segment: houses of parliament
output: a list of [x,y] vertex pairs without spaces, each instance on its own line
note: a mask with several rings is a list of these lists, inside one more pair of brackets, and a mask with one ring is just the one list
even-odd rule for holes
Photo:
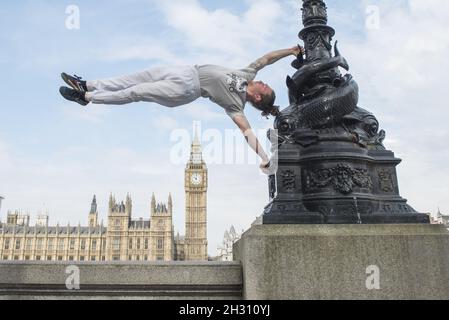
[[173,223],[173,200],[170,194],[167,203],[157,203],[154,193],[151,200],[150,220],[132,220],[132,213],[133,203],[129,194],[122,203],[110,195],[107,226],[99,225],[97,201],[95,195],[88,216],[88,227],[76,226],[48,226],[49,219],[47,215],[39,216],[35,226],[30,226],[30,220],[29,215],[22,215],[17,212],[8,214],[6,223],[0,223],[0,260],[37,261],[194,261],[208,261],[207,223],[207,204],[208,170],[202,156],[202,148],[197,134],[192,144],[191,156],[185,171],[185,193],[186,197],[185,220],[186,236],[175,235]]

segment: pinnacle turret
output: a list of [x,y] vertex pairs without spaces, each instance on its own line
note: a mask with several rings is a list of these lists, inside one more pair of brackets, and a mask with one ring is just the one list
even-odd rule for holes
[[111,192],[109,199],[109,209],[111,212],[116,203],[115,204],[115,200]]
[[173,213],[173,201],[171,193],[169,194],[168,205],[168,213],[172,215]]
[[96,209],[98,209],[96,197],[96,195],[94,195],[93,201],[92,201],[90,214],[95,214],[99,211]]
[[156,212],[156,198],[154,193],[153,192],[152,196],[150,209],[151,215],[154,215]]
[[195,127],[195,134],[194,139],[192,145],[191,152],[191,156],[190,161],[195,164],[199,164],[203,163],[202,152],[202,147],[199,135],[198,128],[199,127]]

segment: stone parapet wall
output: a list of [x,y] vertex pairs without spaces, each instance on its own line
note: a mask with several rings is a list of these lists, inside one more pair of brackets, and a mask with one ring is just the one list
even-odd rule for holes
[[242,299],[242,272],[240,263],[229,262],[212,262],[190,263],[183,262],[159,263],[78,263],[74,264],[63,262],[0,262],[0,300],[17,299],[134,299],[156,300],[160,299],[175,300]]

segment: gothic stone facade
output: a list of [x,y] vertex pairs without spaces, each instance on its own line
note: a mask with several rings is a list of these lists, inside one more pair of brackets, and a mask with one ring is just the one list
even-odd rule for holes
[[92,204],[92,209],[89,215],[89,226],[65,227],[52,227],[38,223],[33,228],[28,225],[29,218],[10,213],[6,224],[0,229],[0,260],[15,260],[24,261],[28,260],[67,261],[162,261],[182,260],[183,255],[183,239],[174,237],[172,218],[172,200],[170,195],[168,206],[164,204],[157,204],[154,194],[151,205],[151,220],[141,220],[135,221],[131,220],[132,201],[129,195],[125,202],[119,203],[111,196],[109,206],[108,224],[107,228],[98,224],[98,213],[96,209],[96,198]]
[[97,198],[93,199],[89,216],[89,227],[58,226],[52,227],[48,226],[48,216],[40,216],[34,227],[29,225],[29,216],[23,216],[18,213],[9,213],[6,224],[0,226],[0,260],[37,261],[41,260],[54,261],[194,261],[208,260],[207,249],[207,168],[202,158],[202,150],[197,135],[192,146],[191,159],[187,165],[185,182],[186,200],[186,237],[175,236],[173,222],[173,202],[170,194],[168,204],[157,203],[154,193],[151,202],[151,220],[132,220],[132,201],[129,194],[124,202],[119,203],[111,194],[109,201],[108,223],[106,228],[98,223]]

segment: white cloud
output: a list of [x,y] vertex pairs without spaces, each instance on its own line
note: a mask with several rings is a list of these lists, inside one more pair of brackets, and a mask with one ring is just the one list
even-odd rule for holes
[[224,53],[239,56],[245,56],[249,47],[259,46],[264,43],[267,37],[272,34],[274,25],[281,14],[281,6],[275,1],[271,0],[253,1],[249,1],[250,8],[240,16],[233,14],[229,11],[224,9],[220,9],[209,11],[201,5],[199,1],[195,0],[176,0],[168,1],[158,2],[166,17],[166,23],[185,36],[185,40],[191,46],[204,50],[213,50]]

